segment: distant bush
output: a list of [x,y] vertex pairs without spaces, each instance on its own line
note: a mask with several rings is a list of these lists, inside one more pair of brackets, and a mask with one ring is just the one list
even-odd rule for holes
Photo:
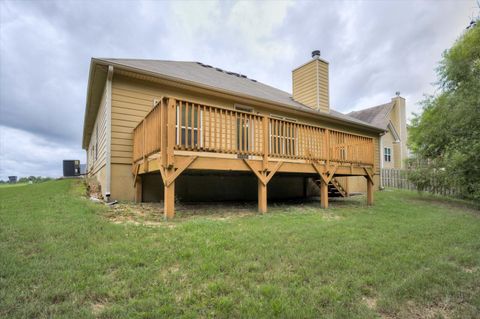
[[[53,179],[49,177],[35,176],[30,176],[28,177],[22,177],[16,181],[18,182],[16,183],[27,183],[31,182],[34,183],[39,183],[49,181]],[[7,181],[3,180],[0,180],[0,184],[7,184],[9,183],[8,179]]]

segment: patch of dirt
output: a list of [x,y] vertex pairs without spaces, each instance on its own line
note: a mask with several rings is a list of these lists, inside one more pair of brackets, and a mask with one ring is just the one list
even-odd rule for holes
[[91,309],[93,315],[97,317],[99,316],[102,311],[106,308],[106,304],[104,303],[94,303],[96,304],[92,304]]
[[118,203],[114,205],[111,205],[106,217],[115,224],[129,224],[139,226],[158,227],[163,226],[169,228],[175,228],[174,224],[165,221],[163,217],[163,207],[158,203],[144,203],[140,204],[132,203]]
[[366,305],[368,308],[373,310],[376,309],[377,301],[377,299],[372,297],[363,297],[362,300]]
[[103,200],[103,196],[100,183],[94,178],[87,178],[85,181],[87,188],[86,186],[87,193],[87,197],[90,198],[101,200]]
[[[175,208],[176,214],[174,221],[165,221],[163,213],[163,203],[144,203],[122,202],[110,206],[110,210],[106,213],[106,217],[112,222],[116,224],[126,224],[153,227],[166,227],[171,229],[177,226],[178,222],[200,218],[210,220],[227,222],[231,222],[239,218],[255,216],[258,215],[256,202],[228,202],[206,203],[177,203]],[[335,221],[345,219],[331,210],[320,210],[318,201],[304,202],[301,203],[293,201],[291,202],[272,203],[268,209],[272,214],[279,213],[319,213],[323,219],[330,221]]]
[[477,271],[478,271],[478,269],[480,268],[476,267],[471,268],[463,267],[462,270],[467,273],[473,273]]
[[382,314],[382,318],[387,319],[400,318],[423,319],[447,319],[451,318],[452,310],[452,305],[445,302],[434,303],[427,305],[418,305],[412,301],[408,301],[404,307],[401,312],[395,315],[387,314]]
[[330,220],[330,221],[334,220],[336,221],[345,219],[344,218],[344,217],[331,213],[323,213],[322,218],[326,220]]
[[[128,224],[155,227],[160,227],[175,228],[177,223],[165,221],[163,213],[163,203],[118,203],[109,207],[110,209],[106,216],[111,221],[116,224]],[[176,216],[175,221],[182,221],[197,218],[201,218],[220,221],[229,221],[233,219],[248,216],[252,216],[257,214],[253,206],[248,205],[234,205],[226,203],[217,204],[217,203],[190,203],[186,204],[176,204]]]

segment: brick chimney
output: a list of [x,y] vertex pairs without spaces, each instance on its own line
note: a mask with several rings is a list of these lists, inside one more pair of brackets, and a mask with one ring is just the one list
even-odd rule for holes
[[328,62],[320,58],[320,50],[316,50],[312,52],[312,59],[308,62],[293,70],[292,73],[293,98],[294,100],[312,108],[324,112],[329,112],[329,79]]

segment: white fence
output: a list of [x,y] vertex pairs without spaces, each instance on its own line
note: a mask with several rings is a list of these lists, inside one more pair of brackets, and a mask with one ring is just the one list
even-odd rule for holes
[[[395,188],[413,190],[417,190],[416,186],[408,180],[408,177],[410,170],[404,169],[387,169],[383,168],[385,169],[381,169],[381,186]],[[430,182],[431,187],[428,187],[425,191],[436,194],[443,195],[456,196],[460,194],[459,188],[457,187],[445,188],[439,185],[434,176]]]
[[381,169],[381,185],[384,187],[389,187],[403,189],[416,190],[415,185],[408,181],[408,170],[402,169],[387,169],[383,168],[385,169]]

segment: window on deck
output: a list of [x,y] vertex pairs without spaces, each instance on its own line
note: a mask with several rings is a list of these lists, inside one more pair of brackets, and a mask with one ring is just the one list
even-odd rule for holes
[[[297,133],[296,126],[286,122],[282,121],[275,121],[270,123],[269,127],[270,133],[270,153],[283,155],[294,156],[298,153],[296,139],[297,141]],[[285,120],[285,118],[280,116],[270,115],[274,119],[278,119]]]
[[250,132],[253,128],[253,123],[250,123],[250,120],[246,118],[239,116],[237,118],[237,149],[244,152],[247,151],[253,151],[253,143],[250,143],[250,140],[251,136]]
[[193,104],[187,104],[182,102],[177,104],[176,111],[176,144],[186,147],[193,147],[198,148],[203,146],[203,140],[201,136],[202,130],[203,111],[199,110],[198,106]]

